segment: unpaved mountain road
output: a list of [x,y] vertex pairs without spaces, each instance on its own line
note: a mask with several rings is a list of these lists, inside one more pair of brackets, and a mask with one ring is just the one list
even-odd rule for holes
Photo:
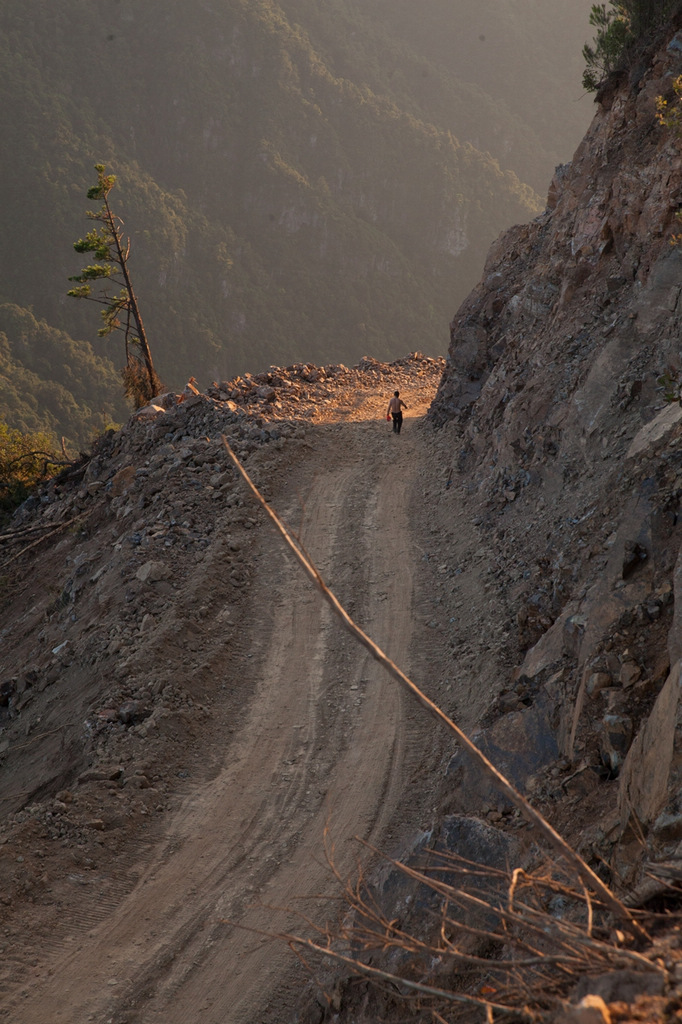
[[[254,575],[249,598],[248,631],[228,672],[248,681],[252,692],[236,737],[230,738],[234,721],[225,716],[223,764],[210,780],[194,784],[136,867],[136,883],[92,928],[73,929],[51,954],[35,950],[33,982],[5,1000],[5,1016],[16,1024],[194,1024],[283,1024],[290,1019],[304,975],[285,943],[264,933],[307,930],[296,909],[322,923],[339,911],[330,901],[339,888],[325,861],[324,836],[328,826],[337,869],[345,876],[369,856],[354,836],[389,850],[431,817],[429,779],[452,744],[341,628],[268,524],[259,528],[253,551]],[[442,631],[424,629],[426,610],[417,606],[433,585],[433,565],[423,554],[422,492],[428,476],[430,434],[416,420],[427,410],[426,400],[410,410],[399,438],[381,416],[384,398],[359,403],[351,419],[317,425],[306,458],[267,492],[273,505],[296,532],[326,580],[363,629],[406,671],[443,664]],[[211,759],[221,758],[219,719],[211,731]],[[463,612],[476,619],[475,602]]]

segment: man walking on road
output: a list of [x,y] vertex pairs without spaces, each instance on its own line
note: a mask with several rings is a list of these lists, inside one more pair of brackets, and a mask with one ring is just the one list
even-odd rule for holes
[[391,416],[393,420],[393,432],[400,434],[403,419],[402,412],[402,408],[408,409],[406,404],[399,398],[399,391],[396,390],[388,405],[387,418]]

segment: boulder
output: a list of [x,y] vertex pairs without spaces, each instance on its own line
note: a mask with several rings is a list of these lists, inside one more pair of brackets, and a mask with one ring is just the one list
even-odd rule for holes
[[611,1024],[611,1015],[607,1006],[603,999],[597,995],[587,995],[576,1005],[565,1007],[556,1019],[556,1024]]
[[633,1003],[638,996],[657,996],[663,993],[665,986],[664,974],[653,966],[649,973],[639,971],[621,970],[610,971],[599,975],[582,977],[576,986],[574,997],[581,1001],[590,996],[595,996],[607,1003]]
[[612,679],[610,674],[606,672],[593,672],[588,677],[586,685],[586,692],[589,697],[595,697],[603,690],[612,685]]
[[667,441],[682,428],[682,408],[679,403],[670,403],[652,420],[640,429],[630,445],[627,455],[627,459],[633,459],[638,457],[652,454],[657,447]]
[[133,420],[149,420],[154,419],[163,414],[165,411],[164,407],[156,403],[152,403],[137,410],[132,417]]
[[620,714],[606,714],[603,718],[600,730],[600,752],[603,763],[613,772],[617,772],[623,763],[630,747],[633,733],[633,722],[629,716]]
[[668,813],[664,812],[658,816],[653,824],[652,830],[656,838],[663,842],[682,839],[682,813]]
[[155,561],[148,561],[139,568],[136,573],[136,577],[140,582],[147,583],[152,583],[167,579],[171,576],[171,572],[169,568],[161,562]]
[[108,488],[109,497],[119,497],[126,493],[135,481],[136,471],[134,465],[128,465],[117,472],[114,476]]
[[618,802],[621,824],[624,829],[632,812],[642,824],[647,825],[655,819],[666,802],[668,782],[673,755],[677,715],[680,698],[680,663],[678,660],[673,667],[663,688],[659,694],[648,718],[640,730],[627,755],[620,774]]
[[[507,890],[504,880],[485,874],[485,867],[503,871],[519,856],[519,843],[514,837],[472,816],[452,815],[445,818],[438,833],[422,832],[417,834],[407,848],[398,853],[395,860],[434,878],[441,884],[463,889],[485,900],[491,909],[481,908],[477,913],[477,924],[483,928],[493,928],[499,923],[493,909],[496,904],[506,904]],[[375,871],[368,884],[372,900],[388,920],[399,919],[404,927],[427,941],[440,930],[440,912],[443,896],[387,861]],[[452,904],[447,910],[452,921],[462,918],[472,924],[472,909],[469,904],[466,911]],[[457,869],[457,856],[480,865],[480,873],[472,875]]]
[[[504,715],[490,727],[473,737],[478,747],[503,775],[518,789],[523,792],[530,777],[555,760],[559,753],[556,735],[551,723],[552,701],[543,693],[539,694],[532,706]],[[448,764],[447,775],[451,777],[456,788],[451,805],[464,814],[476,812],[485,804],[499,805],[502,800],[497,789],[465,751],[458,751]]]
[[623,661],[619,675],[620,684],[625,688],[629,688],[641,679],[642,673],[641,667],[632,659],[627,659]]

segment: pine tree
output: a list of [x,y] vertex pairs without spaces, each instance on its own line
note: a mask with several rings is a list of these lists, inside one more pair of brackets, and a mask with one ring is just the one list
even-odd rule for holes
[[589,22],[597,31],[592,45],[586,44],[581,51],[587,65],[583,74],[583,87],[588,91],[596,91],[609,75],[625,66],[628,55],[636,43],[647,35],[651,30],[664,23],[678,4],[680,0],[609,0],[608,8],[605,3],[592,5]]
[[[101,313],[104,323],[97,335],[103,338],[118,329],[124,332],[126,362],[122,375],[126,394],[132,399],[138,408],[147,403],[162,390],[162,384],[154,369],[151,353],[129,271],[130,240],[124,238],[122,219],[112,211],[108,196],[116,183],[115,175],[107,175],[105,165],[96,164],[97,184],[88,189],[87,199],[101,201],[102,205],[98,212],[87,211],[86,216],[98,225],[75,243],[73,248],[79,253],[93,253],[97,261],[83,268],[80,274],[68,278],[78,285],[67,292],[70,297],[89,299],[103,305]],[[106,282],[121,288],[114,295]],[[94,293],[92,287],[96,281],[104,285]]]

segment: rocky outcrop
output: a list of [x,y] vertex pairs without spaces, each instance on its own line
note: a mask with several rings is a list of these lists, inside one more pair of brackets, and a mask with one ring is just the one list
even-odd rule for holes
[[[679,685],[681,585],[682,411],[675,397],[682,372],[682,249],[671,242],[682,200],[682,140],[656,122],[656,97],[672,97],[672,80],[682,73],[682,18],[678,18],[650,52],[644,73],[603,92],[591,127],[570,164],[556,169],[544,213],[530,224],[510,229],[491,248],[482,280],[453,318],[447,365],[430,415],[434,424],[452,432],[459,470],[469,493],[471,513],[494,566],[498,596],[515,620],[516,662],[506,693],[515,714],[487,723],[480,741],[577,841],[611,866],[613,885],[634,885],[642,864],[671,856],[682,833],[675,826],[682,810]],[[542,707],[547,736],[532,744],[537,763],[519,760],[518,739],[533,734]],[[449,804],[469,811],[473,792],[464,785],[462,801]],[[543,756],[555,740],[558,758]],[[648,842],[636,846],[631,829]]]
[[230,381],[214,382],[207,390],[207,395],[214,403],[242,416],[247,413],[256,414],[267,420],[293,419],[303,422],[316,422],[325,418],[326,408],[333,399],[349,411],[357,405],[358,396],[370,389],[382,390],[382,382],[390,377],[393,386],[412,387],[422,378],[439,372],[444,365],[444,359],[429,357],[417,351],[388,364],[365,355],[355,367],[350,368],[341,363],[319,366],[312,363],[298,363],[283,367],[271,366],[267,371],[254,375],[247,373]]
[[[350,414],[364,415],[365,403],[378,404],[383,412],[393,388],[401,388],[427,405],[444,361],[414,353],[389,365],[366,356],[356,367],[298,364],[215,384],[202,393],[192,377],[181,393],[167,392],[133,414],[120,430],[107,432],[81,461],[53,478],[16,511],[11,529],[0,533],[0,563],[5,574],[29,551],[40,555],[39,567],[51,584],[26,605],[5,606],[0,633],[4,657],[0,657],[0,817],[23,810],[37,794],[59,789],[58,776],[69,778],[104,757],[108,765],[122,756],[118,743],[138,742],[150,754],[153,739],[176,729],[181,733],[204,717],[194,688],[208,672],[208,634],[222,650],[228,633],[238,634],[234,620],[208,631],[197,593],[215,558],[226,603],[235,609],[249,587],[252,575],[246,555],[259,513],[246,509],[235,471],[226,464],[223,436],[261,484],[276,475],[280,464],[293,465],[307,448],[310,425],[330,417],[329,396]],[[189,693],[172,683],[174,664],[197,657]],[[23,742],[40,720],[43,724],[36,741]],[[63,544],[55,554],[44,540]],[[187,625],[199,617],[201,629]],[[78,799],[69,811],[74,821]],[[41,640],[28,642],[36,630]],[[47,804],[41,814],[54,814]]]

